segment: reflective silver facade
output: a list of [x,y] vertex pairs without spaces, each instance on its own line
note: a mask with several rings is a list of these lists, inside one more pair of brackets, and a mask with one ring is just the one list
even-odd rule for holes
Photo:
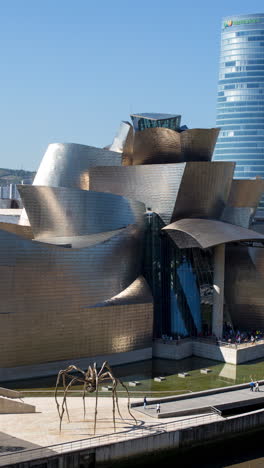
[[222,220],[231,223],[247,228],[251,226],[254,220],[255,214],[264,190],[264,182],[262,179],[246,180],[239,180],[237,179],[232,181],[232,186],[227,204],[222,215]]
[[121,157],[120,153],[90,146],[76,144],[74,143],[54,143],[49,145],[47,150],[42,160],[34,180],[34,185],[39,185],[57,187],[68,187],[84,189],[88,188],[86,178],[87,170],[91,167],[103,165],[104,166],[121,165]]
[[0,306],[0,325],[5,332],[2,357],[0,361],[0,367],[32,366],[36,364],[101,355],[111,355],[149,349],[152,341],[153,317],[153,302],[150,290],[141,274],[145,207],[142,202],[125,198],[115,194],[89,192],[89,168],[95,165],[121,165],[122,154],[103,149],[71,144],[55,144],[49,146],[32,186],[19,186],[25,208],[24,221],[30,226],[0,224],[0,266],[2,281],[0,287],[2,299]]
[[225,294],[226,302],[234,325],[236,328],[253,330],[264,327],[264,301],[263,288],[264,284],[263,263],[263,248],[250,248],[243,246],[238,247],[228,246],[226,254]]
[[[122,156],[120,153],[99,148],[72,143],[54,143],[49,145],[44,155],[32,185],[42,186],[57,187],[79,188],[87,191],[89,187],[88,170],[91,167],[101,165],[105,166],[110,165],[121,165],[122,161]],[[24,209],[20,219],[20,225],[29,225],[27,216]]]
[[123,151],[123,165],[163,164],[184,162],[191,161],[210,161],[212,157],[217,138],[220,130],[216,128],[208,129],[189,129],[178,131],[164,127],[155,127],[153,128],[146,128],[140,131],[134,131],[130,128],[126,138],[122,143]]
[[264,243],[264,236],[252,230],[251,221],[263,189],[262,181],[243,181],[243,185],[233,181],[234,162],[210,162],[218,133],[218,129],[191,129],[175,126],[179,116],[155,119],[155,123],[146,114],[134,116],[134,126],[124,121],[109,150],[74,144],[53,144],[48,147],[32,186],[20,186],[20,192],[26,210],[19,226],[0,222],[0,262],[1,280],[0,324],[3,334],[0,367],[6,368],[120,353],[129,353],[150,348],[153,335],[153,292],[155,299],[154,336],[161,335],[164,322],[170,333],[199,333],[201,329],[200,301],[204,290],[197,288],[198,280],[206,274],[199,272],[199,258],[203,258],[217,246],[228,243],[233,261],[227,265],[226,286],[226,300],[234,323],[239,323],[240,286],[245,287],[239,272],[249,270],[249,283],[253,293],[257,283],[256,301],[253,294],[244,299],[244,317],[241,323],[246,324],[248,304],[256,327],[262,322],[262,313],[258,302],[263,278],[260,273],[254,284],[254,271],[262,272],[261,252],[254,254],[243,244],[244,253],[237,261],[232,251],[239,243],[247,241]]
[[124,196],[131,199],[142,201],[146,207],[159,214],[166,225],[175,220],[187,216],[219,218],[228,200],[234,169],[234,163],[194,162],[190,163],[143,165],[124,167],[97,167],[89,169],[89,188],[96,191],[100,190]]
[[177,244],[179,248],[194,248],[198,247],[202,249],[205,249],[219,245],[233,242],[253,240],[260,241],[264,241],[264,235],[248,229],[228,223],[217,220],[192,218],[190,219],[182,219],[171,224],[163,228],[163,230],[167,231],[171,237],[173,241]]
[[[108,312],[102,307],[103,316],[97,312],[91,317],[92,312],[87,309],[116,296],[133,284],[140,273],[142,230],[135,225],[131,225],[126,228],[112,233],[111,237],[100,242],[100,234],[96,244],[78,247],[74,243],[75,237],[71,242],[72,247],[55,245],[56,237],[52,245],[42,242],[27,240],[6,231],[0,230],[1,257],[0,261],[1,279],[0,289],[1,293],[1,304],[0,323],[3,331],[1,367],[6,367],[75,358],[107,353],[114,353],[120,336],[129,335],[122,348],[118,343],[118,349],[126,352],[150,346],[152,335],[152,303],[148,294],[145,302],[142,293],[136,307],[130,304],[127,309],[124,304],[116,318],[114,309]],[[98,335],[91,324],[96,320]],[[132,335],[131,326],[133,322],[137,331]],[[107,322],[102,326],[104,315]],[[112,324],[110,328],[109,319]]]
[[131,224],[142,224],[145,210],[144,204],[137,201],[127,199],[119,195],[87,191],[62,187],[45,187],[41,186],[19,185],[19,190],[21,197],[26,208],[31,227],[35,238],[50,236],[58,237],[63,236],[79,236],[117,230]]

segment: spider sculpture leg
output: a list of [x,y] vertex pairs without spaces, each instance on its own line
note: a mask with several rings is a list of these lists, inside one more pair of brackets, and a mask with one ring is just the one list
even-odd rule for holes
[[121,419],[124,420],[120,411],[118,400],[117,391],[117,386],[118,382],[116,378],[112,375],[110,371],[104,372],[106,373],[101,374],[100,378],[101,380],[110,379],[112,380],[113,390],[112,389],[112,394],[115,400],[115,404],[117,408],[118,413]]
[[122,420],[124,420],[124,419],[120,411],[118,399],[117,391],[115,392],[116,404],[118,412],[119,415]]
[[83,392],[82,396],[83,400],[83,404],[84,418],[85,420],[86,414],[86,408],[85,399],[86,385],[86,381],[83,386]]
[[69,389],[73,384],[74,383],[79,380],[77,377],[72,377],[71,381],[69,383],[65,389],[64,392],[63,400],[62,404],[62,408],[60,416],[60,433],[61,431],[62,421],[65,410],[67,406],[67,393]]
[[[114,390],[114,394],[116,402],[118,413],[121,419],[124,420],[124,419],[121,413],[119,406],[117,392],[116,388],[118,383],[118,380],[114,377],[113,372],[108,362],[106,361],[105,361],[98,375],[99,375],[100,379],[104,380],[105,379],[110,378],[112,381],[113,386]],[[105,368],[106,372],[102,373]]]
[[[65,399],[65,407],[68,420],[69,423],[70,421],[69,413],[67,405],[67,401]],[[66,387],[66,383],[65,374],[63,374],[63,383],[64,391]]]
[[94,368],[95,373],[96,385],[96,397],[95,406],[94,423],[94,435],[96,432],[97,415],[98,398],[98,376],[96,368]]
[[[59,417],[61,420],[61,416],[60,405],[57,398],[58,388],[61,379],[62,379],[64,390],[65,392],[66,384],[65,377],[67,374],[66,375],[66,370],[61,370],[58,374],[56,383],[55,392],[55,400]],[[70,421],[69,416],[67,405],[66,406],[66,410],[68,418],[68,421]]]
[[93,371],[91,367],[92,366],[89,366],[86,372],[85,374],[84,372],[84,378],[83,395],[82,394],[83,402],[84,418],[85,420],[86,414],[86,406],[85,399],[87,388],[89,392],[89,388],[92,383],[93,377]]
[[[117,384],[115,379],[109,371],[108,372],[107,366],[107,362],[104,362],[98,374],[98,382],[101,382],[107,379],[107,380],[110,379],[112,380],[112,394],[113,410],[112,408],[113,416],[114,432],[116,432],[115,410],[116,390],[116,388]],[[122,419],[122,417],[118,407],[119,414],[121,417]],[[105,368],[106,370],[106,372],[102,372],[104,371]]]
[[57,408],[57,410],[60,418],[60,406],[57,398],[58,386],[60,382],[61,372],[62,372],[61,370],[58,374],[56,382],[55,390],[55,394],[54,395]]
[[137,421],[133,414],[131,413],[130,408],[130,396],[127,388],[125,384],[119,379],[118,380],[121,385],[126,391],[128,400],[127,405],[128,412],[133,419],[137,425]]
[[116,428],[115,413],[115,394],[116,390],[115,386],[116,387],[115,383],[113,383],[112,394],[113,410],[112,409],[113,413],[113,420],[114,428],[114,432],[116,432]]
[[[107,361],[106,363],[105,361],[104,366],[109,372],[113,381],[116,381],[116,387],[119,382],[121,385],[125,390],[127,394],[128,400],[127,406],[128,410],[128,412],[135,422],[137,425],[137,421],[133,415],[130,410],[130,396],[128,390],[126,386],[122,381],[123,380],[115,378],[111,367]],[[116,399],[118,411],[121,418],[123,419],[120,412],[119,408],[117,392],[116,393]]]
[[[69,373],[72,371],[77,371],[84,375],[85,377],[85,374],[83,370],[73,365],[69,365],[66,369],[62,370],[59,371],[57,378],[55,390],[55,399],[59,416],[61,419],[60,406],[57,398],[58,388],[61,378],[62,380],[64,390],[64,394],[65,394],[65,390],[67,386],[66,383],[66,377],[70,379],[70,380],[74,377]],[[69,414],[67,405],[67,401],[65,400],[64,404],[68,419],[69,423],[70,421]],[[83,380],[79,378],[78,381],[82,382]],[[64,409],[63,407],[63,411],[64,413]]]

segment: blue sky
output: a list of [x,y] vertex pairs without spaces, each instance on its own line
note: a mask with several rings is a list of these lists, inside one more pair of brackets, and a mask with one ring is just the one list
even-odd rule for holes
[[131,112],[161,112],[182,114],[182,122],[191,127],[211,127],[215,125],[215,115],[221,18],[228,15],[251,13],[260,13],[264,11],[263,0],[250,2],[234,0],[215,2],[207,0],[190,0],[186,2],[175,0],[93,1],[87,0],[1,0],[0,22],[1,63],[0,112],[1,116],[0,167],[36,170],[48,144],[52,142],[73,142],[98,146],[105,146],[111,142],[121,120],[127,120]]

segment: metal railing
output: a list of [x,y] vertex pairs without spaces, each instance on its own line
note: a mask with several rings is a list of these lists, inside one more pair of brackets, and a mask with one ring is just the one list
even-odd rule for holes
[[4,454],[0,455],[0,466],[5,466],[50,457],[55,457],[60,454],[74,452],[86,449],[92,449],[97,447],[125,441],[133,439],[153,436],[157,436],[163,433],[209,423],[219,420],[219,415],[214,412],[180,420],[175,422],[167,423],[162,423],[145,426],[133,426],[130,431],[118,432],[104,435],[96,436],[84,439],[32,449],[28,449],[9,454]]
[[213,406],[211,406],[211,409],[212,413],[219,415],[217,416],[222,416],[222,411],[217,408]]
[[256,340],[253,342],[249,341],[245,342],[237,343],[239,342],[231,342],[219,340],[217,342],[218,346],[222,346],[229,347],[235,349],[240,349],[249,347],[249,348],[256,345],[263,345],[264,343],[264,339],[258,339],[260,340]]
[[218,340],[214,337],[211,336],[207,337],[196,337],[192,336],[194,337],[188,337],[177,340],[177,339],[170,340],[168,339],[159,339],[153,340],[159,343],[167,344],[176,346],[182,344],[183,344],[189,341],[198,341],[202,343],[209,344],[213,344],[218,346],[222,346],[229,347],[235,349],[239,349],[247,347],[249,347],[257,345],[263,345],[264,343],[264,338],[258,339],[256,340],[252,343],[251,341],[238,343],[239,342],[230,342],[222,340]]

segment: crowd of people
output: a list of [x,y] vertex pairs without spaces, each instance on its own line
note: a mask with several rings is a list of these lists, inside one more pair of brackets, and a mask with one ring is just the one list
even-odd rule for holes
[[[250,344],[254,345],[257,341],[264,340],[264,330],[258,329],[245,331],[241,331],[238,329],[233,329],[229,323],[225,322],[223,328],[223,335],[220,341],[228,343],[237,345],[244,344]],[[176,341],[177,343],[182,339],[186,338],[190,338],[192,336],[182,336],[179,334],[170,336],[163,334],[161,337],[163,343]],[[199,333],[195,338],[203,338],[214,339],[218,342],[219,340],[213,335],[209,333]]]
[[222,340],[227,342],[228,343],[233,343],[238,345],[244,343],[251,343],[253,346],[257,341],[264,340],[264,331],[262,330],[252,330],[246,331],[234,330],[231,326],[231,325],[225,322],[224,324],[223,331],[223,338]]

